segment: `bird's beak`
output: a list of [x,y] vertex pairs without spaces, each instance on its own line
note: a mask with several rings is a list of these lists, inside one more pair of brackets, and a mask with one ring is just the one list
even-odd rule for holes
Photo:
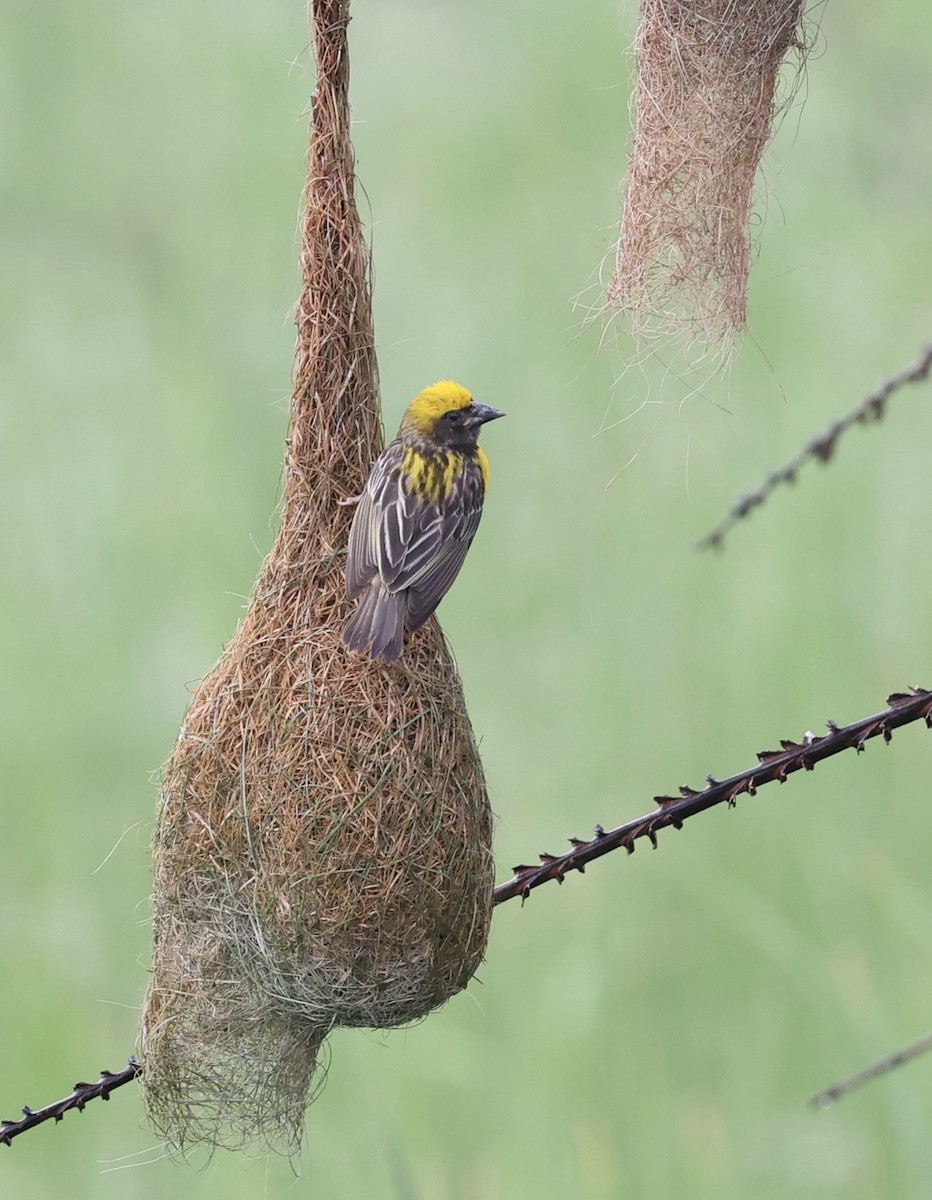
[[471,406],[471,410],[470,423],[474,426],[479,426],[489,421],[502,417],[506,414],[500,410],[474,401]]

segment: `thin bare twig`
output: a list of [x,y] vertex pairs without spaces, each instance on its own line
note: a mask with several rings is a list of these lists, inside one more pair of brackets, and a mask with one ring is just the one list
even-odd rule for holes
[[748,516],[754,508],[761,506],[780,483],[795,483],[799,469],[812,459],[826,464],[833,455],[839,438],[853,425],[880,421],[884,416],[886,404],[891,395],[906,384],[927,381],[932,370],[932,344],[929,344],[916,363],[884,381],[875,393],[869,396],[856,408],[829,426],[827,430],[813,440],[790,462],[772,473],[757,490],[739,499],[725,518],[695,545],[698,550],[721,547],[725,537],[738,522]]
[[758,787],[774,781],[784,782],[789,775],[800,770],[811,770],[823,760],[851,747],[860,753],[868,740],[880,735],[888,744],[894,729],[920,719],[932,729],[932,691],[914,687],[910,693],[895,693],[888,698],[889,709],[841,728],[833,721],[827,722],[829,734],[820,736],[806,733],[801,741],[781,740],[782,749],[759,752],[757,766],[720,781],[709,775],[707,787],[700,791],[681,785],[679,797],[657,796],[658,809],[609,831],[597,825],[594,837],[588,841],[570,837],[571,850],[561,855],[540,854],[540,865],[517,865],[513,878],[495,887],[492,903],[498,904],[517,896],[526,899],[531,890],[551,880],[562,882],[567,873],[574,870],[583,871],[589,862],[622,847],[632,854],[637,839],[646,837],[656,849],[658,832],[667,826],[679,829],[687,818],[723,802],[732,807],[741,794],[754,795]]
[[61,1121],[66,1112],[75,1109],[82,1111],[87,1103],[94,1099],[109,1100],[111,1092],[137,1078],[142,1074],[142,1066],[135,1058],[131,1057],[126,1068],[116,1074],[102,1069],[100,1078],[96,1083],[77,1082],[71,1094],[36,1111],[28,1106],[23,1107],[24,1118],[16,1120],[7,1119],[0,1121],[0,1143],[10,1146],[14,1137],[49,1120]]
[[811,1098],[810,1103],[813,1107],[821,1109],[829,1107],[842,1097],[869,1082],[899,1067],[932,1049],[932,1032],[907,1046],[902,1048],[826,1089]]

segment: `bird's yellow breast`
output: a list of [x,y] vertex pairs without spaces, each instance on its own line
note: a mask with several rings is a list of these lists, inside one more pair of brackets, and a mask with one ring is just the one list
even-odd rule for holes
[[463,473],[464,457],[451,451],[426,452],[412,447],[406,447],[402,461],[402,475],[411,493],[430,504],[438,504],[450,497],[456,482]]
[[427,504],[438,504],[449,499],[468,462],[478,466],[482,476],[484,490],[489,484],[489,464],[486,454],[478,447],[469,456],[453,451],[425,451],[408,445],[404,450],[401,467],[401,474],[409,491]]

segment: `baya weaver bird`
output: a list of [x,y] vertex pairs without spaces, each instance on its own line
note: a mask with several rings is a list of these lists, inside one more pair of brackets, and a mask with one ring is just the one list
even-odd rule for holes
[[475,402],[468,390],[448,379],[426,388],[408,405],[396,437],[374,463],[356,509],[350,533],[346,571],[348,597],[359,600],[355,611],[342,632],[342,642],[351,650],[385,662],[395,662],[401,654],[405,628],[416,629],[429,618],[456,578],[479,524],[489,477],[488,459],[477,443],[481,425],[504,415],[500,410]]

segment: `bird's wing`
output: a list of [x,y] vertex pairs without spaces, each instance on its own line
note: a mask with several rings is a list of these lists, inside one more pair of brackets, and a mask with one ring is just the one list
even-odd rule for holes
[[408,490],[400,478],[383,505],[379,534],[378,567],[382,581],[390,591],[402,591],[414,586],[421,577],[429,571],[442,553],[447,535],[447,522],[440,506],[426,502]]
[[386,508],[391,508],[397,488],[402,448],[394,441],[382,453],[373,466],[356,508],[350,533],[345,574],[348,597],[352,599],[359,595],[380,571],[381,544],[384,536],[382,528],[386,519]]
[[458,504],[444,512],[433,507],[433,518],[429,528],[422,533],[423,546],[412,543],[405,572],[406,580],[404,585],[409,591],[407,621],[410,628],[417,628],[431,615],[456,578],[478,527],[482,509],[483,493],[481,474],[469,464],[462,482],[462,493]]
[[440,601],[452,585],[463,564],[471,539],[467,541],[456,541],[448,542],[429,570],[418,582],[410,586],[408,593],[407,622],[411,629],[418,628],[433,613]]

